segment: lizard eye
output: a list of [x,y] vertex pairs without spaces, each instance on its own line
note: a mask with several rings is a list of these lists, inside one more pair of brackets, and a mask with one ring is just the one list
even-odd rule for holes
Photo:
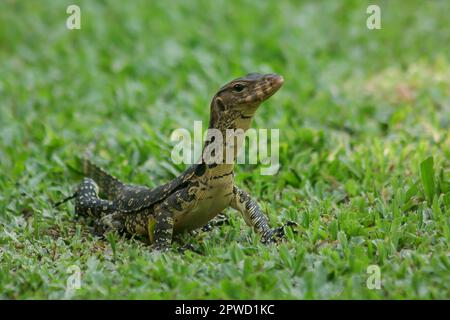
[[240,84],[236,84],[233,86],[233,90],[236,92],[240,92],[244,89],[244,85]]

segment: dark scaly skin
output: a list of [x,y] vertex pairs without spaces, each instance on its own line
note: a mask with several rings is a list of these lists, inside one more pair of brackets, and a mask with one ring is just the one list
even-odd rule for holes
[[260,208],[257,202],[252,199],[247,192],[244,191],[235,186],[234,186],[233,190],[234,196],[233,200],[230,204],[231,207],[239,211],[243,214],[244,220],[248,225],[253,226],[256,231],[262,235],[262,241],[269,240],[272,235],[273,231],[268,224],[268,220]]
[[[163,185],[152,189],[142,186],[126,185],[85,158],[84,165],[84,173],[92,179],[85,178],[75,194],[67,199],[76,198],[76,214],[95,217],[106,230],[123,230],[134,235],[147,236],[157,249],[169,248],[174,234],[199,228],[204,226],[229,206],[241,212],[247,224],[253,227],[262,237],[263,242],[272,241],[279,230],[270,228],[266,217],[257,203],[245,192],[234,185],[234,163],[210,163],[204,153],[198,164],[192,165],[178,177]],[[225,138],[227,129],[241,129],[245,131],[250,127],[252,119],[260,104],[274,94],[283,85],[283,78],[275,74],[262,75],[258,74],[250,74],[244,77],[236,79],[221,88],[212,99],[209,128],[219,129]],[[234,161],[241,146],[236,145],[231,151]],[[108,199],[99,199],[99,191]],[[212,142],[207,139],[204,149]],[[227,150],[224,145],[223,151],[225,156]]]

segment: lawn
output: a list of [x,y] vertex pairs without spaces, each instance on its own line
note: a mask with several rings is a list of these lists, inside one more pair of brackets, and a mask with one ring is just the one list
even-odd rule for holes
[[[76,1],[81,9],[81,30],[66,29],[67,7],[75,1],[10,1],[0,3],[0,299],[205,299],[450,299],[450,37],[448,1],[105,1]],[[75,219],[72,202],[53,210],[52,203],[70,194],[81,179],[76,157],[95,141],[94,160],[126,182],[156,186],[176,176],[185,166],[172,163],[170,133],[178,127],[192,130],[194,120],[208,121],[211,96],[227,81],[251,72],[277,72],[286,78],[282,89],[259,109],[252,127],[280,129],[280,171],[275,175],[260,175],[261,164],[236,167],[236,183],[258,199],[274,227],[291,220],[298,222],[296,230],[288,229],[285,240],[279,245],[262,245],[260,239],[234,210],[225,211],[230,222],[207,232],[180,236],[168,253],[153,252],[146,243],[111,232],[106,239],[96,237],[82,220]],[[368,30],[366,7],[375,3],[381,7],[381,30]],[[78,269],[82,286],[77,290],[65,290]],[[198,250],[179,253],[176,248],[188,242]],[[372,270],[379,270],[381,286],[373,288]]]

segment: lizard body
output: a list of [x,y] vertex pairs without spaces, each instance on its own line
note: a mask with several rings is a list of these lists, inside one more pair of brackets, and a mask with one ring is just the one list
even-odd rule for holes
[[[240,145],[236,144],[230,148],[224,144],[220,146],[224,156],[222,162],[215,162],[203,152],[202,157],[197,163],[192,165],[179,176],[167,183],[152,189],[144,186],[127,185],[110,175],[86,158],[83,167],[86,176],[73,196],[66,199],[75,198],[75,210],[77,214],[93,216],[107,230],[124,230],[129,233],[146,236],[159,249],[167,248],[171,243],[173,234],[196,229],[202,227],[229,206],[242,213],[245,222],[257,231],[265,242],[273,240],[276,230],[269,227],[268,220],[258,205],[249,195],[234,184],[234,163],[225,162],[225,155],[229,152],[235,161]],[[275,74],[250,74],[244,77],[233,80],[221,88],[212,99],[209,128],[216,130],[226,137],[228,129],[240,129],[245,132],[250,126],[253,117],[260,104],[274,94],[283,85],[283,78]],[[213,143],[213,137],[205,140],[204,151]],[[105,195],[106,199],[99,198],[99,191]]]

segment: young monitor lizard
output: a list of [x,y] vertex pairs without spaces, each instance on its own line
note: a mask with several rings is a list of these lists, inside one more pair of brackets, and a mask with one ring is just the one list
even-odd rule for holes
[[[257,203],[249,195],[234,184],[234,161],[228,163],[225,156],[227,151],[232,152],[232,159],[235,159],[240,146],[234,145],[231,151],[223,144],[223,160],[214,162],[203,153],[202,158],[197,163],[192,165],[179,176],[166,184],[151,189],[147,187],[125,184],[98,167],[86,158],[84,160],[84,174],[88,177],[79,185],[75,194],[57,204],[58,205],[74,197],[76,214],[94,217],[106,230],[123,230],[131,234],[147,236],[157,249],[167,249],[171,243],[173,234],[196,229],[205,225],[225,209],[230,206],[242,213],[246,223],[254,228],[262,237],[263,242],[273,241],[279,230],[270,228],[266,217]],[[276,74],[248,74],[247,76],[233,80],[221,88],[212,99],[209,128],[219,130],[225,138],[227,129],[241,129],[245,132],[250,127],[252,119],[260,104],[279,90],[283,83],[283,77]],[[213,143],[212,139],[206,140],[204,150]],[[98,198],[99,191],[106,199]]]

